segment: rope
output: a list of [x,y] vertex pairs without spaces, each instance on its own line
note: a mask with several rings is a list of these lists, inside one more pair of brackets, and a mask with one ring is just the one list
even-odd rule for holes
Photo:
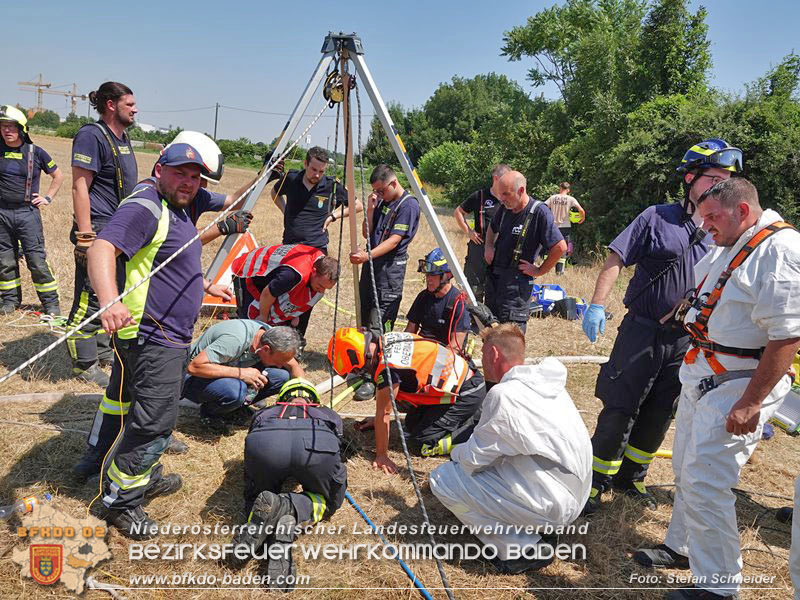
[[240,197],[227,208],[222,211],[204,228],[177,250],[144,278],[118,295],[106,305],[101,308],[68,331],[59,338],[29,359],[25,361],[8,373],[0,378],[0,385],[34,362],[48,353],[105,312],[112,306],[142,285],[159,272],[196,241],[207,231],[236,208],[239,203],[249,195],[262,180],[269,176],[274,165],[289,153],[315,124],[327,108],[327,103],[309,125],[292,144],[287,147],[281,156],[273,158],[265,168],[262,174],[244,191]]
[[[341,104],[337,103],[334,142],[334,181],[338,172],[338,148],[339,122]],[[333,322],[333,328],[331,356],[335,356],[337,319],[339,300],[340,285],[337,283],[336,287]],[[344,216],[340,219],[337,261],[341,272],[341,261],[343,238],[343,232]],[[333,364],[330,364],[330,378],[331,384],[329,398],[329,405],[333,409],[335,399],[333,393],[335,372],[333,368]],[[329,202],[329,208],[332,207],[335,196],[337,185],[335,180],[332,194],[333,198]],[[344,170],[346,173],[346,165],[344,165]],[[335,209],[331,208],[332,214]]]
[[386,546],[395,550],[395,554],[394,558],[399,562],[402,568],[411,580],[414,585],[419,591],[421,596],[427,600],[433,600],[431,595],[405,562],[399,557],[399,553],[393,545],[381,534],[379,530],[360,507],[353,499],[349,492],[345,492],[345,497],[362,518],[372,529],[372,530],[383,543]]
[[[393,388],[390,368],[385,352],[386,345],[383,327],[380,328],[381,353],[388,385],[388,390],[395,422],[400,438],[402,448],[411,479],[429,535],[431,543],[435,546],[436,542],[432,532],[429,518],[406,443],[404,430],[400,417]],[[383,316],[381,312],[376,285],[370,235],[370,225],[368,217],[368,212],[365,207],[364,218],[366,238],[366,247],[370,272],[370,280],[375,308],[378,313],[380,323],[383,324]],[[356,94],[358,113],[358,150],[363,195],[365,186],[361,140],[361,107],[359,89],[357,85]],[[436,556],[435,562],[446,593],[450,600],[456,600],[443,568],[441,560]],[[362,315],[362,319],[367,319],[367,315]]]

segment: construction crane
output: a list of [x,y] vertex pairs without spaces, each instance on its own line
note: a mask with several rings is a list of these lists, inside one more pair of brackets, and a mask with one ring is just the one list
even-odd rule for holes
[[[43,92],[53,84],[49,83],[43,83],[42,73],[40,73],[37,81],[22,81],[18,82],[18,85],[25,85],[34,86],[34,88],[37,93],[37,105],[36,112],[43,110]],[[32,88],[19,88],[29,92]]]
[[21,87],[20,90],[27,91],[37,91],[37,100],[36,113],[43,110],[42,96],[45,94],[59,95],[69,97],[71,102],[71,112],[77,115],[77,99],[86,100],[87,94],[79,94],[77,91],[77,83],[72,83],[72,92],[66,91],[48,89],[52,84],[42,82],[42,75],[40,74],[38,80],[33,82],[17,82],[21,85],[27,85],[35,87]]

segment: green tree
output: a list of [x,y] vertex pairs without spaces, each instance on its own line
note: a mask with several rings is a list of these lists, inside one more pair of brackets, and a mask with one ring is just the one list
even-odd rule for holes
[[56,129],[60,123],[60,118],[58,114],[50,110],[45,110],[35,113],[28,121],[29,126],[39,127],[47,129]]

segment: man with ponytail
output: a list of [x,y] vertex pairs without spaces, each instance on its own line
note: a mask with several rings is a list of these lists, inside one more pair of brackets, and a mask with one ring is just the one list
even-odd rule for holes
[[[136,159],[125,129],[133,125],[137,110],[135,98],[130,88],[118,82],[105,82],[95,91],[90,92],[89,100],[100,116],[99,121],[82,126],[73,140],[71,165],[73,178],[72,190],[74,217],[70,238],[75,245],[75,286],[74,299],[69,318],[69,327],[76,325],[100,308],[88,278],[86,264],[86,251],[115,212],[121,200],[131,193],[138,179]],[[98,363],[111,363],[112,357],[108,336],[102,330],[99,322],[92,322],[66,340],[72,361],[72,374],[79,379],[105,387],[110,381]]]

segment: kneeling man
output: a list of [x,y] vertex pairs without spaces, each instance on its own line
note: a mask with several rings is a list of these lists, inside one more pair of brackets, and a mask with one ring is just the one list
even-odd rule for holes
[[[591,488],[592,447],[588,432],[565,387],[567,370],[559,361],[547,358],[538,365],[524,365],[525,340],[522,332],[513,323],[483,330],[483,369],[487,381],[496,383],[486,395],[480,419],[469,439],[451,450],[451,461],[438,466],[430,475],[431,491],[463,524],[480,527],[549,526],[556,528],[568,525],[579,516]],[[554,558],[530,559],[509,559],[511,545],[522,547],[544,543],[539,533],[512,533],[477,535],[483,543],[494,545],[498,552],[497,568],[507,575],[547,566]]]
[[245,319],[233,319],[216,324],[208,328],[192,346],[182,396],[201,405],[201,416],[210,421],[217,420],[244,405],[259,401],[278,392],[290,377],[304,377],[303,370],[294,358],[299,348],[300,338],[295,329],[284,326],[271,327],[263,322]]

